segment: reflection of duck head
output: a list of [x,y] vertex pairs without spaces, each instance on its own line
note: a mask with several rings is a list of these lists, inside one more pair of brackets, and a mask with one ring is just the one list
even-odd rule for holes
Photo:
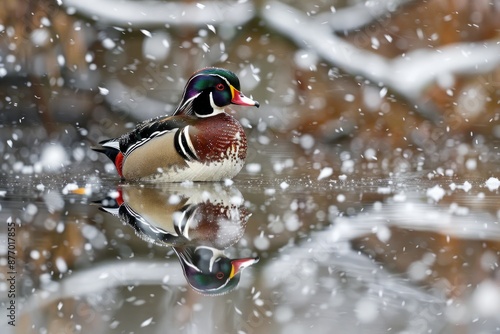
[[185,276],[191,286],[196,290],[204,294],[215,295],[223,294],[230,291],[236,287],[239,283],[241,270],[257,262],[259,258],[252,258],[230,259],[221,251],[212,247],[200,246],[195,248],[189,247],[181,249],[174,247],[182,265]]
[[180,261],[186,278],[193,289],[204,294],[215,295],[228,292],[238,285],[241,270],[257,262],[259,258],[249,258],[231,259],[224,254],[223,250],[239,241],[243,234],[250,215],[244,206],[241,194],[235,187],[224,187],[219,184],[196,184],[189,187],[178,185],[170,185],[166,188],[126,186],[118,190],[117,196],[100,201],[102,210],[119,216],[121,220],[132,226],[140,237],[147,241],[163,246],[172,246]]

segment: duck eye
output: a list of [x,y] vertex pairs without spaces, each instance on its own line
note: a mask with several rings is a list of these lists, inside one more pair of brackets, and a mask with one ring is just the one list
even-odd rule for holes
[[224,85],[221,83],[220,83],[216,85],[216,89],[220,91],[224,90]]
[[224,277],[224,273],[222,272],[217,272],[216,274],[216,278],[220,280],[221,279]]

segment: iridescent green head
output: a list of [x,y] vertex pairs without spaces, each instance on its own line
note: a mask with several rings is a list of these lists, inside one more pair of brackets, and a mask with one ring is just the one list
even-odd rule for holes
[[185,87],[181,103],[175,114],[190,113],[189,107],[192,107],[195,114],[201,117],[211,116],[219,113],[228,105],[233,104],[259,107],[259,103],[247,97],[240,92],[240,83],[236,74],[228,70],[220,68],[210,67],[194,73],[188,81]]

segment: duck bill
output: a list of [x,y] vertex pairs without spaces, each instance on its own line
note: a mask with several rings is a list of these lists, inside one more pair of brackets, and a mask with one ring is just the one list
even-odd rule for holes
[[259,102],[253,100],[247,97],[239,91],[232,86],[231,87],[232,98],[231,103],[238,105],[247,106],[254,106],[258,107],[260,106]]
[[248,258],[236,259],[231,261],[232,267],[231,274],[230,272],[229,278],[233,277],[240,272],[245,268],[250,266],[258,262],[260,258],[256,257],[258,258]]

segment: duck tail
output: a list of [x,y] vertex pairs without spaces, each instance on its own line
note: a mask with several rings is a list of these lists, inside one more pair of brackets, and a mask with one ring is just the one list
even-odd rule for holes
[[92,146],[91,149],[98,152],[105,154],[114,164],[117,170],[120,177],[123,177],[122,170],[122,165],[124,156],[119,147],[119,143],[118,139],[109,139],[111,140],[106,140],[99,142],[99,146]]

